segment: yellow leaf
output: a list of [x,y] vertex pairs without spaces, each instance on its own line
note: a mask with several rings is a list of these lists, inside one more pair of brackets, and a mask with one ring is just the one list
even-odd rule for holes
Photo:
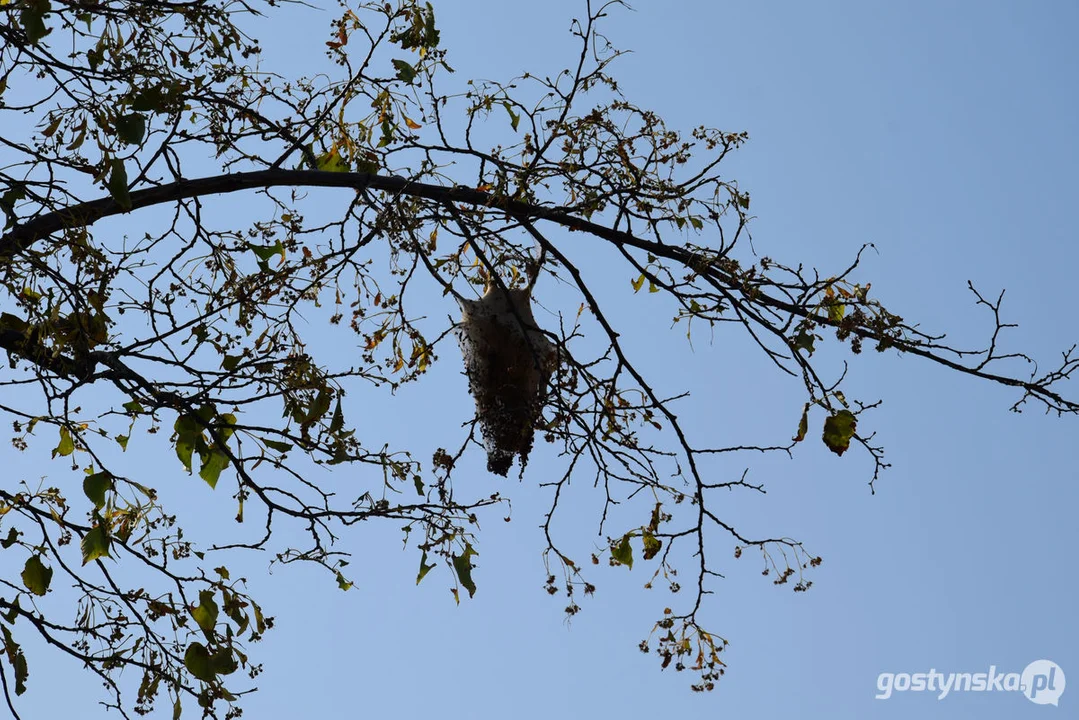
[[422,126],[406,116],[404,118],[406,126],[411,129],[415,130],[421,128]]

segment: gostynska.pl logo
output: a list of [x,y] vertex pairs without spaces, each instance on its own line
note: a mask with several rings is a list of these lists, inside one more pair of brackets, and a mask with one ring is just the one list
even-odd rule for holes
[[938,700],[942,700],[951,694],[962,692],[1019,692],[1032,702],[1040,705],[1051,704],[1056,706],[1065,688],[1065,676],[1060,666],[1050,660],[1042,659],[1030,663],[1020,672],[999,672],[996,665],[991,665],[988,672],[959,672],[944,673],[931,668],[929,672],[907,673],[882,672],[878,675],[876,699],[887,700],[895,693],[920,692],[935,692]]

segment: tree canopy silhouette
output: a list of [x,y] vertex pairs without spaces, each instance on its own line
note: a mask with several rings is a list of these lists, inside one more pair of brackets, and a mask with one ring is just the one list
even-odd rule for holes
[[[338,539],[378,520],[403,528],[421,580],[441,564],[458,600],[477,591],[478,520],[499,513],[514,490],[485,495],[459,468],[466,453],[490,454],[491,469],[504,475],[516,457],[522,478],[533,436],[556,449],[561,465],[542,474],[551,498],[544,531],[547,592],[566,595],[571,616],[596,582],[592,565],[641,566],[673,593],[639,647],[667,666],[694,672],[693,690],[712,690],[723,669],[724,638],[701,625],[721,559],[757,554],[771,582],[804,592],[820,559],[792,537],[749,536],[715,506],[720,492],[762,490],[746,476],[718,476],[706,467],[714,455],[794,454],[801,442],[821,442],[836,455],[862,454],[870,486],[889,465],[864,416],[877,403],[844,395],[845,368],[821,361],[821,347],[907,354],[1012,390],[1015,411],[1029,405],[1062,415],[1079,409],[1060,389],[1079,364],[1073,346],[1047,371],[1003,343],[1002,296],[970,291],[991,322],[985,346],[966,349],[886,308],[859,269],[860,252],[846,267],[817,271],[758,254],[749,239],[750,194],[723,173],[723,162],[748,136],[703,126],[677,131],[621,93],[612,65],[621,54],[597,28],[619,2],[585,2],[572,30],[581,50],[562,72],[479,82],[456,77],[430,2],[361,2],[342,10],[323,45],[328,71],[303,78],[261,70],[262,49],[251,31],[254,16],[281,12],[274,0],[11,0],[0,4],[0,273],[0,343],[9,358],[0,410],[12,424],[15,452],[45,448],[57,462],[42,485],[6,481],[0,489],[0,547],[19,575],[0,577],[3,689],[12,713],[37,665],[20,644],[30,635],[84,663],[108,688],[107,704],[127,716],[166,701],[179,713],[194,702],[210,715],[235,716],[260,669],[257,642],[272,626],[272,598],[255,598],[228,568],[229,556],[251,549],[271,550],[279,563],[315,562],[345,591],[352,585]],[[685,427],[621,340],[632,328],[618,328],[575,257],[591,248],[613,252],[626,296],[643,293],[672,307],[673,335],[745,333],[776,372],[804,385],[800,414],[775,419],[782,442],[726,445],[723,430]],[[465,345],[477,415],[431,456],[371,442],[357,425],[355,399],[425,381],[435,362],[463,366],[457,340]],[[235,506],[240,530],[228,529],[214,547],[199,547],[126,450],[168,445],[160,476],[195,474]],[[563,547],[553,522],[574,477],[602,487],[607,502],[597,520],[604,551]],[[535,319],[529,295],[559,294],[556,322]],[[452,317],[412,299],[424,286],[459,307]],[[501,324],[464,325],[484,296]],[[349,466],[351,482],[332,478],[329,466]],[[297,528],[306,539],[298,548],[280,537]]]

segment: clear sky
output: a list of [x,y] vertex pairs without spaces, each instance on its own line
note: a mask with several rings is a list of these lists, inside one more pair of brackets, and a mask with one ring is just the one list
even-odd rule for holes
[[[358,587],[343,594],[324,576],[290,566],[266,575],[265,557],[249,562],[249,578],[278,625],[255,650],[266,668],[244,717],[521,718],[649,717],[994,718],[1074,717],[1079,695],[1079,631],[1075,618],[1076,583],[1067,564],[1076,556],[1077,419],[1007,412],[1017,395],[913,358],[867,354],[854,359],[850,381],[865,400],[884,399],[871,420],[893,466],[869,492],[867,459],[807,447],[792,460],[767,458],[750,466],[769,491],[764,497],[732,497],[727,515],[754,533],[793,535],[825,559],[808,594],[775,588],[752,560],[726,561],[704,618],[729,641],[727,674],[713,694],[692,694],[689,673],[659,672],[657,660],[635,649],[669,598],[644,589],[648,567],[605,569],[594,577],[600,589],[570,624],[563,619],[564,600],[544,594],[539,520],[548,498],[537,482],[556,469],[540,451],[522,482],[475,476],[513,499],[513,522],[492,514],[482,528],[476,598],[454,605],[442,567],[415,588],[415,555],[402,551],[397,531],[360,527],[345,539]],[[760,254],[833,272],[845,266],[863,242],[875,243],[858,276],[892,311],[974,346],[992,329],[965,286],[968,280],[993,297],[1005,287],[1005,319],[1022,324],[1005,339],[1050,366],[1079,336],[1074,303],[1079,100],[1079,5],[1069,2],[640,2],[631,11],[612,10],[605,32],[617,46],[635,51],[613,67],[626,95],[685,131],[700,124],[750,132],[750,143],[729,162],[727,171],[752,197],[754,246]],[[630,291],[628,270],[598,281],[626,291],[614,319],[642,364],[662,374],[662,390],[695,392],[678,414],[697,436],[720,443],[790,437],[804,398],[728,328],[689,349],[682,330]],[[525,71],[551,74],[574,59],[568,29],[584,0],[435,2],[449,61],[460,75],[507,79]],[[1041,658],[1057,662],[1072,683],[1057,707],[1036,705],[1013,693],[898,693],[875,700],[879,673],[1018,671]],[[460,422],[469,405],[455,359],[446,356],[443,386],[425,382],[388,404],[372,397],[372,415],[397,444]],[[39,651],[31,657],[31,691],[22,707],[26,718],[104,715],[84,710],[97,690],[76,667]],[[321,54],[322,28],[333,13],[308,13],[304,25],[265,22],[265,53]],[[586,492],[564,521],[583,558],[603,539],[595,535],[594,506]],[[198,487],[206,531],[235,511],[226,493]],[[42,692],[46,671],[71,679],[64,693]]]

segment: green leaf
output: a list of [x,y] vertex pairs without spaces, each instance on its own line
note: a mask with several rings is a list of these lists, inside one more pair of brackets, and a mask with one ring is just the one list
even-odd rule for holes
[[60,426],[59,430],[60,440],[58,446],[52,450],[52,457],[61,456],[69,456],[74,452],[75,448],[70,432],[66,426]]
[[174,429],[179,437],[193,441],[194,437],[201,434],[201,427],[196,416],[188,414],[183,414],[178,416],[174,424]]
[[856,431],[857,419],[855,415],[848,410],[842,410],[825,419],[823,435],[823,440],[827,447],[840,456],[849,448],[850,442]]
[[635,293],[639,291],[643,285],[646,279],[646,275],[642,273],[639,278],[631,282],[633,288]]
[[23,5],[20,15],[20,20],[27,38],[31,44],[36,44],[52,31],[45,26],[44,19],[45,15],[49,13],[51,8],[49,0],[27,0]]
[[282,264],[286,257],[284,247],[278,239],[273,246],[261,246],[248,243],[247,247],[254,252],[258,259],[258,264],[261,271],[265,272],[270,270],[268,262],[273,256],[280,256]]
[[131,108],[136,111],[150,111],[159,112],[165,109],[166,102],[167,98],[163,88],[159,86],[143,88],[131,99]]
[[406,61],[397,59],[393,59],[392,62],[397,71],[397,78],[408,84],[412,84],[417,74],[416,70],[411,64]]
[[292,444],[266,438],[262,438],[263,443],[268,447],[280,453],[286,453],[292,448]]
[[199,592],[200,604],[191,610],[192,616],[201,629],[208,633],[212,631],[215,626],[219,612],[219,608],[213,597],[214,594],[212,590],[203,590]]
[[68,430],[66,425],[60,425],[60,444],[53,449],[53,457],[59,456],[65,458],[74,451],[74,440],[71,439],[71,431]]
[[[256,630],[259,635],[264,634],[267,628],[267,620],[264,615],[260,606],[256,602],[251,603],[256,623]],[[271,617],[270,622],[274,619]]]
[[9,661],[15,672],[15,685],[16,695],[20,695],[24,693],[26,689],[26,681],[28,677],[28,670],[24,654],[20,646],[14,639],[9,629],[5,626],[0,626],[0,630],[2,630],[4,641],[4,648]]
[[305,423],[311,423],[319,419],[326,414],[329,409],[332,397],[330,392],[323,386],[309,407],[305,417]]
[[19,597],[17,594],[7,610],[1,617],[9,624],[13,624],[18,616],[20,608],[20,602]]
[[203,457],[199,475],[211,488],[215,488],[221,473],[229,464],[229,458],[224,452],[214,447]]
[[175,448],[177,456],[183,464],[189,474],[192,470],[192,456],[194,445],[190,440],[177,440]]
[[145,412],[143,407],[138,401],[130,401],[123,404],[122,406],[126,412],[133,415],[137,415]]
[[109,556],[110,538],[103,524],[99,523],[89,531],[83,538],[80,544],[83,557],[83,565],[99,558]]
[[0,541],[0,546],[4,549],[10,548],[17,540],[19,535],[19,531],[15,527],[10,527],[7,537]]
[[113,482],[111,474],[107,472],[99,472],[86,477],[83,482],[83,487],[84,493],[87,497],[94,505],[96,510],[102,508],[105,504],[105,495],[107,491],[113,488]]
[[137,145],[141,143],[145,134],[146,126],[146,119],[141,113],[129,113],[116,119],[115,124],[115,128],[117,135],[121,142],[128,145]]
[[216,676],[214,659],[205,646],[198,642],[193,642],[188,648],[185,653],[184,660],[185,667],[189,670],[194,677],[207,682],[212,682]]
[[816,337],[812,332],[808,332],[805,328],[800,328],[793,340],[795,348],[806,351],[810,356],[814,351],[814,345]]
[[203,441],[201,427],[196,417],[188,414],[181,414],[174,423],[174,428],[177,437],[175,447],[176,454],[188,472],[192,472],[192,455],[197,442]]
[[336,578],[339,588],[343,591],[347,591],[353,587],[353,583],[346,578],[339,570],[336,574]]
[[223,647],[211,656],[212,666],[215,673],[221,675],[228,675],[234,672],[238,669],[238,663],[232,651],[228,647]]
[[435,566],[435,564],[428,565],[426,562],[428,557],[426,551],[424,551],[421,558],[420,566],[416,581],[417,586],[423,579]]
[[643,542],[644,548],[643,557],[645,560],[649,560],[655,557],[662,548],[662,542],[649,532],[643,533]]
[[329,427],[329,432],[335,434],[343,428],[344,424],[344,420],[340,398],[338,396],[333,415]]
[[[22,185],[16,183],[7,189],[0,197],[0,210],[4,211],[6,218],[6,223],[5,227],[10,227],[17,219],[15,212],[15,205],[25,198],[25,190]],[[7,312],[3,314],[7,317]]]
[[107,184],[107,188],[110,194],[120,208],[125,211],[130,211],[132,208],[132,203],[127,185],[128,185],[128,179],[123,160],[118,158],[114,158],[111,164],[111,172]]
[[611,552],[612,558],[622,565],[625,565],[631,569],[633,564],[632,549],[630,543],[630,539],[631,535],[627,533],[617,545],[612,545]]
[[316,159],[316,166],[318,170],[332,172],[348,172],[350,169],[349,163],[343,158],[335,146],[331,151],[320,155]]
[[452,555],[452,563],[460,583],[469,593],[469,597],[473,597],[476,591],[476,587],[471,575],[472,568],[471,557],[479,554],[474,551],[471,545],[466,543],[464,552],[460,555]]
[[222,361],[222,368],[229,372],[235,371],[243,356],[235,355],[228,355],[226,354]]
[[511,120],[511,126],[514,131],[518,130],[518,126],[520,121],[520,115],[514,112],[512,108],[508,102],[503,102],[502,104],[506,111],[509,115]]
[[223,441],[227,441],[235,432],[235,427],[237,420],[236,415],[229,413],[224,413],[217,417],[218,426],[216,431]]
[[121,448],[126,451],[130,436],[124,435],[117,435],[114,439]]
[[53,570],[42,563],[40,556],[35,554],[28,558],[21,574],[24,586],[34,594],[40,596],[44,596],[48,589],[53,574]]

